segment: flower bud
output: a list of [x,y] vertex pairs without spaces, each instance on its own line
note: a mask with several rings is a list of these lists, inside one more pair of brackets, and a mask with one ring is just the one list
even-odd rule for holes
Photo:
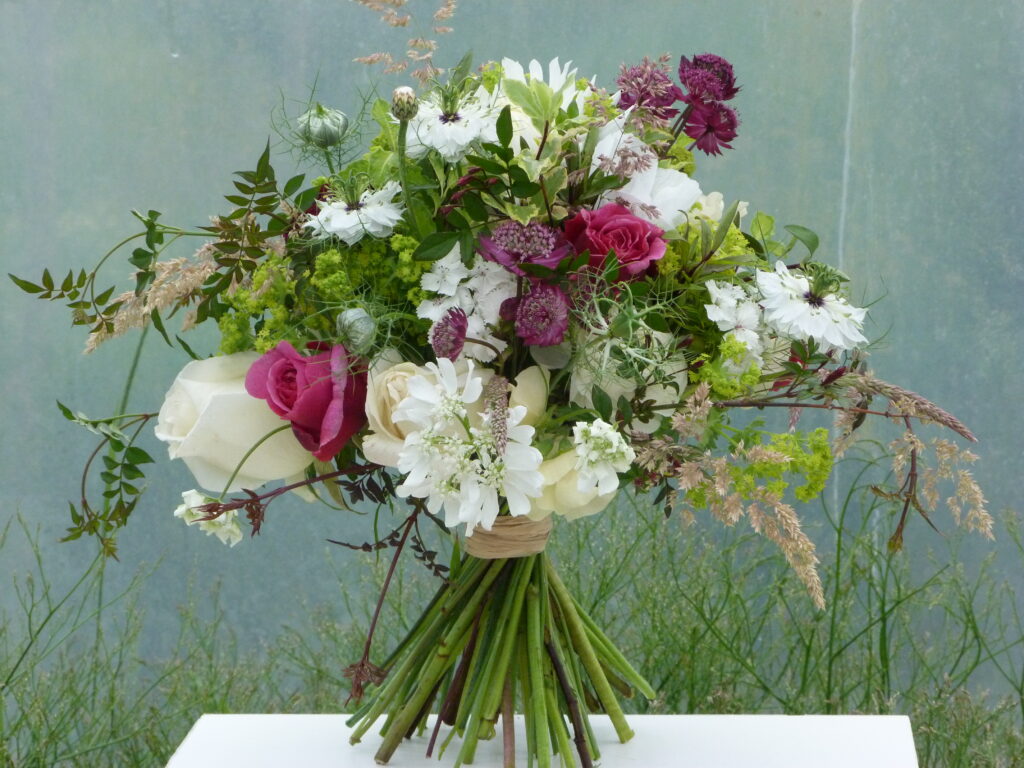
[[394,89],[392,97],[392,113],[399,121],[406,121],[410,120],[417,114],[418,108],[418,103],[415,93],[411,87],[406,86],[402,86]]
[[340,341],[350,353],[358,355],[365,355],[372,347],[377,335],[377,322],[362,308],[357,307],[348,309],[342,312],[337,319],[337,329]]
[[318,103],[298,118],[300,134],[303,139],[323,150],[339,143],[347,132],[348,126],[348,117],[339,110],[327,108]]

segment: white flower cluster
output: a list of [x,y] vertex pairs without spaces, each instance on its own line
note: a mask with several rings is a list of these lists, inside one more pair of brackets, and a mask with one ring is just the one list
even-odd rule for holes
[[454,363],[443,358],[436,364],[427,364],[434,377],[414,376],[408,381],[408,395],[395,410],[394,418],[415,425],[418,429],[408,434],[398,458],[398,470],[408,475],[396,490],[399,494],[427,499],[427,508],[434,513],[444,510],[446,524],[449,528],[465,522],[468,537],[476,526],[490,530],[501,509],[499,496],[505,498],[510,516],[518,516],[530,513],[532,499],[540,496],[544,479],[539,470],[543,456],[531,444],[535,428],[521,424],[528,411],[524,405],[508,408],[502,446],[496,439],[494,426],[487,415],[479,416],[479,424],[474,424],[468,407],[476,403],[483,393],[483,378],[474,372],[471,360],[461,377]]
[[[500,265],[475,256],[472,268],[467,268],[462,260],[459,247],[455,246],[447,255],[433,264],[430,270],[421,277],[421,286],[426,290],[438,294],[438,298],[423,301],[417,309],[418,316],[430,320],[436,325],[450,309],[459,308],[466,313],[468,322],[467,337],[487,342],[500,353],[508,344],[491,333],[491,327],[497,323],[502,302],[516,294],[516,277]],[[489,361],[495,357],[495,351],[479,344],[466,344],[464,354],[481,361]]]
[[366,234],[380,238],[389,236],[405,211],[402,202],[394,202],[394,198],[400,194],[401,189],[398,181],[389,181],[376,191],[365,190],[355,204],[340,200],[319,203],[320,211],[306,221],[304,226],[312,230],[313,234],[319,236],[336,236],[351,246],[358,242]]
[[214,535],[223,543],[233,547],[243,539],[243,533],[237,519],[237,510],[230,510],[211,520],[202,520],[204,514],[197,509],[213,500],[193,489],[182,493],[183,503],[174,512],[175,516],[184,520],[189,526],[197,524],[200,530],[209,535]]
[[761,308],[740,286],[728,283],[719,283],[710,279],[706,284],[713,303],[704,306],[709,320],[716,322],[720,330],[727,332],[727,337],[731,337],[744,344],[747,350],[747,356],[742,361],[726,360],[726,369],[737,374],[744,372],[752,365],[762,366],[761,356],[764,348],[762,339]]
[[610,424],[600,419],[590,422],[577,422],[573,429],[579,492],[595,491],[599,494],[609,494],[618,488],[618,473],[627,471],[636,456],[634,451],[619,432]]
[[706,284],[713,303],[704,305],[708,318],[729,336],[745,345],[748,355],[741,361],[726,361],[726,367],[736,373],[747,370],[751,364],[761,365],[768,334],[773,332],[785,338],[805,341],[813,338],[824,351],[853,349],[868,341],[861,332],[867,309],[852,306],[846,300],[832,293],[820,297],[813,294],[809,280],[803,275],[793,274],[781,260],[776,263],[774,272],[755,271],[757,291],[750,292],[738,285],[709,280]]

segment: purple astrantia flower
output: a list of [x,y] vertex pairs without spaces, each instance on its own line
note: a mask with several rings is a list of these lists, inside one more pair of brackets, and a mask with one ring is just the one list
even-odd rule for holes
[[692,60],[681,57],[679,67],[679,80],[691,95],[702,100],[724,101],[732,99],[740,90],[736,84],[732,65],[725,59],[719,56],[707,53],[694,56]]
[[520,298],[516,296],[512,296],[502,301],[499,310],[499,319],[504,322],[512,323],[514,324],[518,307],[520,302]]
[[527,275],[520,265],[531,264],[552,268],[556,267],[563,257],[569,252],[570,248],[558,231],[539,222],[524,225],[513,221],[506,221],[494,228],[490,237],[479,237],[479,251],[486,259],[500,264],[513,273],[522,276]]
[[538,283],[532,286],[530,292],[522,297],[517,307],[515,326],[517,335],[529,345],[538,346],[551,346],[559,344],[563,341],[568,327],[569,299],[566,293],[557,286]]
[[736,112],[726,105],[716,102],[694,104],[687,119],[685,130],[687,135],[694,139],[697,148],[708,154],[721,154],[721,147],[731,148],[729,142],[736,137],[739,120]]
[[465,344],[468,326],[468,316],[462,308],[452,308],[437,322],[431,332],[430,342],[437,359],[446,358],[454,362],[462,352]]
[[646,56],[641,64],[632,66],[623,65],[617,81],[620,91],[618,106],[625,109],[636,105],[648,109],[654,117],[663,120],[671,118],[678,114],[678,109],[671,108],[673,104],[682,99],[684,95],[680,88],[672,82],[662,62],[653,62]]

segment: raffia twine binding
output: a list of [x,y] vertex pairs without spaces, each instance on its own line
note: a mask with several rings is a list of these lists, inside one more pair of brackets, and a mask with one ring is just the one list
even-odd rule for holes
[[465,538],[465,550],[469,555],[481,559],[499,559],[524,557],[540,553],[544,550],[552,528],[551,515],[539,521],[532,520],[525,516],[516,517],[502,516],[496,519],[490,531],[477,526],[472,535]]

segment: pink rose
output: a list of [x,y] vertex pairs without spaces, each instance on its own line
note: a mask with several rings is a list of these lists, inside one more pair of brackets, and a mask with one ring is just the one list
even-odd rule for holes
[[661,258],[666,250],[666,243],[662,238],[663,230],[645,220],[638,218],[622,205],[611,203],[593,211],[584,209],[565,223],[565,235],[578,251],[590,250],[590,266],[600,269],[604,268],[607,255],[613,251],[619,264],[619,279],[629,279],[637,276],[646,270],[651,263]]
[[321,461],[330,461],[364,424],[367,374],[357,359],[350,356],[342,345],[311,344],[310,348],[320,352],[307,357],[300,354],[288,341],[283,341],[252,364],[246,375],[245,386],[249,395],[267,401],[272,411],[292,423],[292,430],[300,444]]

